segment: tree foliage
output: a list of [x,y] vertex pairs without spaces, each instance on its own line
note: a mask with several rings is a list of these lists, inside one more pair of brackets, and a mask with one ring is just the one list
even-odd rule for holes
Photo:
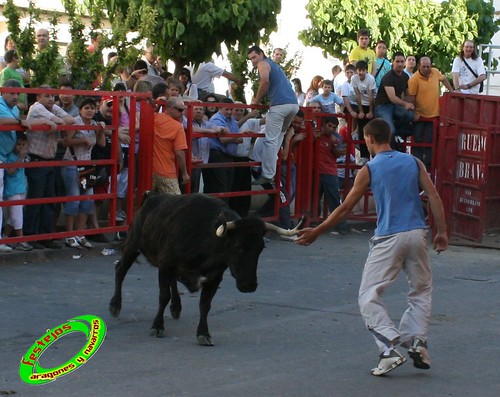
[[21,56],[20,65],[26,70],[31,71],[31,86],[36,87],[44,84],[48,84],[53,86],[57,85],[60,70],[63,66],[62,60],[59,54],[58,44],[56,40],[58,18],[55,13],[49,14],[49,43],[46,49],[36,54],[35,43],[35,27],[41,20],[41,13],[32,0],[29,1],[27,11],[27,23],[21,30],[20,23],[22,15],[21,11],[18,7],[14,5],[13,0],[7,0],[4,7],[4,15],[7,20],[7,24],[10,34],[16,45],[17,51]]
[[154,32],[149,38],[155,45],[162,59],[171,59],[176,65],[176,73],[180,73],[180,68],[189,63],[198,64],[210,58],[214,52],[220,55],[222,41],[229,47],[237,44],[241,48],[246,48],[249,44],[260,42],[261,38],[271,33],[277,26],[276,18],[281,8],[281,0],[108,0],[109,17],[113,19],[116,11],[120,11],[123,15],[128,15],[130,8],[134,3],[140,7],[149,6],[157,12],[158,17],[154,28]]
[[494,20],[494,9],[492,0],[487,1],[477,0],[451,0],[438,3],[432,0],[416,0],[409,2],[405,0],[310,0],[306,7],[312,27],[299,33],[299,37],[305,45],[317,46],[329,54],[342,59],[357,45],[356,38],[357,31],[361,28],[370,28],[373,43],[381,39],[386,41],[390,52],[400,50],[407,54],[426,55],[432,57],[434,65],[443,71],[448,71],[452,60],[457,54],[463,41],[468,38],[481,43],[489,43],[492,37],[499,28],[500,22]]

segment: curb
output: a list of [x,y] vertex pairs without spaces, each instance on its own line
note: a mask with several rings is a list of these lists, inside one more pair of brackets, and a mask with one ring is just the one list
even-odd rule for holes
[[64,246],[62,249],[51,249],[47,248],[43,249],[34,249],[30,251],[14,251],[0,254],[0,265],[23,264],[30,264],[48,262],[60,260],[77,261],[85,257],[93,257],[103,255],[103,249],[112,249],[116,250],[116,253],[107,255],[118,259],[120,252],[121,241],[110,241],[112,242],[104,243],[92,242],[93,248],[87,248],[77,249]]

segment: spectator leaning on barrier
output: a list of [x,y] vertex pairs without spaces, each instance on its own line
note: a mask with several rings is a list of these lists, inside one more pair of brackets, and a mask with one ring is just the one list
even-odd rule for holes
[[[51,161],[55,158],[59,134],[56,130],[57,125],[65,125],[74,124],[74,118],[65,112],[55,104],[54,94],[49,91],[51,87],[43,84],[40,88],[48,91],[37,95],[37,100],[28,110],[27,121],[32,127],[36,125],[49,125],[49,130],[31,130],[27,132],[28,144],[28,152],[31,162]],[[26,173],[28,184],[27,199],[55,197],[55,167],[51,166],[43,166],[45,167],[27,168]],[[54,232],[53,223],[54,203],[27,205],[25,208],[24,235],[33,235]],[[63,247],[51,239],[31,243],[37,249],[49,248],[61,248]]]
[[[18,106],[19,94],[15,93],[2,92],[0,99],[0,125],[19,125],[28,126],[27,122],[20,119],[20,115]],[[0,131],[0,163],[5,163],[8,157],[14,149],[16,142],[16,131],[12,130]],[[4,185],[4,179],[5,169],[0,168],[0,201],[3,201]],[[3,87],[21,88],[21,84],[15,80],[8,80],[4,82]],[[0,252],[9,252],[13,249],[5,244],[0,244]],[[2,229],[3,212],[0,206],[0,233]]]
[[[431,59],[428,57],[422,57],[419,61],[419,67],[416,73],[410,78],[408,92],[410,100],[414,103],[415,107],[414,138],[416,143],[432,143],[433,137],[433,121],[418,121],[419,117],[431,118],[439,116],[440,83],[444,85],[449,92],[454,90],[445,76],[441,74],[439,70],[432,67]],[[427,169],[431,167],[432,153],[432,148],[415,146],[412,150],[412,153],[423,162]]]
[[405,65],[405,59],[404,54],[400,52],[396,52],[393,57],[392,69],[383,76],[375,102],[375,116],[383,119],[389,124],[392,135],[392,145],[396,148],[396,135],[401,142],[411,133],[410,124],[413,119],[413,113],[414,105],[407,98],[408,81],[409,79],[407,74],[403,72]]
[[185,152],[187,148],[186,138],[184,129],[182,125],[182,115],[185,110],[185,106],[181,98],[169,98],[166,107],[166,113],[154,113],[154,120],[153,166],[153,188],[161,193],[181,194],[177,174],[176,162],[181,174],[183,184],[190,184],[190,178],[187,172]]
[[[64,156],[64,160],[90,160],[92,151],[93,145],[105,146],[104,123],[98,123],[93,119],[96,112],[96,102],[93,98],[87,97],[82,99],[79,106],[80,114],[75,119],[75,124],[85,126],[94,126],[96,130],[67,130],[64,139],[64,144],[67,148]],[[64,203],[64,212],[66,219],[66,230],[71,231],[75,230],[80,231],[84,231],[88,217],[92,215],[94,210],[93,200],[88,199],[79,201],[71,201]],[[80,186],[79,174],[76,165],[62,166],[62,175],[67,196],[92,195],[94,192],[92,187],[84,189]],[[67,237],[65,242],[68,247],[77,248],[81,246],[88,248],[92,248],[91,243],[83,236]]]
[[[4,182],[4,195],[6,201],[21,200],[25,199],[27,188],[25,170],[22,164],[27,161],[27,139],[24,133],[19,133],[14,150],[8,155],[7,162],[17,164],[18,168],[10,168],[6,170]],[[23,205],[18,204],[6,208],[8,214],[3,232],[3,236],[8,239],[13,233],[15,237],[23,237]],[[26,242],[21,242],[13,245],[14,249],[22,251],[29,251],[33,249],[33,246]]]

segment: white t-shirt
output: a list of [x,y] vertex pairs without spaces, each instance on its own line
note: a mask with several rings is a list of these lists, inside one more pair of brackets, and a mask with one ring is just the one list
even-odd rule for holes
[[363,106],[369,106],[369,92],[373,90],[373,97],[375,97],[376,86],[375,77],[370,74],[366,73],[364,80],[360,80],[359,76],[357,75],[352,76],[351,80],[351,84],[354,90],[357,88],[360,92],[361,96],[361,101]]
[[[251,145],[252,137],[243,137],[243,142],[239,144],[238,143],[236,155],[238,157],[249,157],[251,153],[252,149],[252,143]],[[240,128],[240,132],[251,132],[258,133],[261,131],[261,127],[260,123],[261,119],[253,118],[247,120]]]
[[[471,83],[476,78],[465,64],[463,60],[459,57],[456,57],[453,62],[452,69],[452,73],[459,73],[459,85],[465,85]],[[465,60],[467,63],[474,72],[479,76],[486,73],[481,57],[477,57],[475,60],[471,58]],[[479,94],[480,83],[468,89],[462,89],[461,92],[465,94]]]
[[197,88],[209,92],[215,92],[213,81],[214,78],[220,78],[225,70],[210,62],[201,64],[200,65],[192,78],[192,84],[196,84]]
[[351,105],[357,105],[355,95],[354,89],[353,88],[351,82],[347,81],[341,85],[341,93],[342,97],[348,97],[349,101]]

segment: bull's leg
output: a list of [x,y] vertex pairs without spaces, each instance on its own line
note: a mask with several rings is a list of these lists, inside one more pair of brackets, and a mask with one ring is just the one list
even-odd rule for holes
[[170,300],[171,296],[170,290],[171,284],[171,280],[173,279],[175,283],[175,278],[170,274],[170,270],[166,269],[167,266],[166,267],[164,264],[160,265],[158,274],[159,280],[159,288],[160,292],[159,297],[159,304],[158,311],[154,320],[153,323],[150,334],[157,337],[164,337],[165,332],[164,325],[164,311]]
[[125,277],[128,271],[134,262],[137,258],[140,252],[136,250],[126,249],[125,250],[122,257],[116,265],[115,270],[115,289],[114,294],[110,301],[109,310],[112,316],[116,317],[120,314],[122,301],[122,285]]
[[171,315],[173,319],[179,319],[180,317],[181,312],[182,308],[180,295],[178,289],[177,282],[175,278],[172,278],[170,287],[171,291],[171,300],[170,309]]
[[200,345],[209,346],[213,346],[210,334],[208,328],[207,317],[209,312],[211,308],[211,304],[212,300],[216,293],[219,285],[222,280],[222,273],[216,278],[203,284],[200,299],[199,305],[200,315],[199,322],[197,330],[197,340]]

